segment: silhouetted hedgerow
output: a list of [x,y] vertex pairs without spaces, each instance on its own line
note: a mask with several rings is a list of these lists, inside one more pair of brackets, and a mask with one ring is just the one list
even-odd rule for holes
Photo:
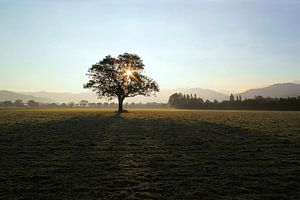
[[171,107],[182,109],[228,109],[262,110],[300,110],[300,97],[278,98],[274,98],[258,96],[253,99],[246,99],[242,100],[241,96],[239,96],[235,99],[233,95],[230,95],[229,101],[218,102],[217,100],[211,101],[208,100],[204,101],[203,99],[199,98],[195,95],[184,94],[180,93],[175,93],[170,96],[168,102]]

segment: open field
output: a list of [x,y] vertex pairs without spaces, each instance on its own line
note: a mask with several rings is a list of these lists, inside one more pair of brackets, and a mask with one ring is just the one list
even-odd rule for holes
[[300,199],[300,112],[226,111],[143,110],[132,110],[128,113],[118,114],[110,110],[84,109],[0,109],[0,199]]

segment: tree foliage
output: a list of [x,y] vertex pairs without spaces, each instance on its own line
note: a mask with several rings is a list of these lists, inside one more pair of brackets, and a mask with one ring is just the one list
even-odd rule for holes
[[28,106],[31,107],[38,107],[39,105],[39,103],[33,100],[29,100],[27,103]]
[[236,101],[233,95],[230,95],[229,101],[218,102],[216,99],[212,102],[208,100],[204,101],[204,100],[195,96],[189,95],[184,95],[180,93],[174,93],[169,98],[169,106],[182,109],[226,109],[257,110],[300,110],[300,97],[278,98],[274,98],[258,96],[253,99],[244,99],[243,101],[240,95],[236,96]]
[[89,69],[87,74],[90,78],[89,82],[84,85],[84,88],[89,88],[93,91],[97,93],[100,98],[106,98],[110,99],[114,98],[118,98],[119,104],[119,110],[123,109],[122,105],[125,98],[129,97],[133,97],[139,95],[149,96],[151,93],[159,91],[159,86],[154,80],[144,75],[143,76],[144,66],[143,62],[139,56],[135,54],[124,53],[115,58],[108,55],[102,60],[95,64]]

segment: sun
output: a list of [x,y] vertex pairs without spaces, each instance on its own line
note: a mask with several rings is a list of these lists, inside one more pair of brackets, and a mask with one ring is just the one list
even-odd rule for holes
[[128,77],[132,76],[133,72],[132,70],[128,69],[126,70],[125,71],[124,75]]

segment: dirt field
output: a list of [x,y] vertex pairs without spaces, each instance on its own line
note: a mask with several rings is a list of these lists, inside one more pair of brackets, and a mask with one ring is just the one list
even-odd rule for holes
[[167,110],[132,110],[128,113],[118,114],[110,110],[84,109],[17,109],[0,109],[0,199],[300,199],[300,112],[227,111],[189,111]]

